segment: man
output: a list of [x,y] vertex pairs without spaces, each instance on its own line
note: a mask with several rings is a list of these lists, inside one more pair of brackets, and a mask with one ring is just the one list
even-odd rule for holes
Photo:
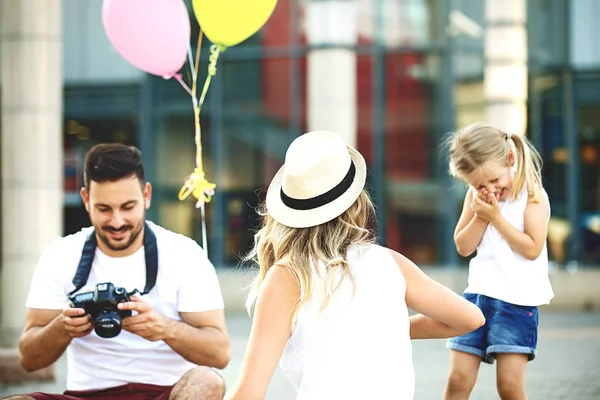
[[[63,400],[96,399],[223,399],[225,382],[212,368],[224,368],[230,360],[230,347],[225,321],[222,296],[214,268],[201,249],[193,240],[146,221],[145,214],[151,203],[151,186],[146,180],[139,150],[120,144],[101,144],[93,147],[86,155],[81,195],[93,226],[54,241],[43,253],[36,268],[28,296],[24,330],[19,343],[22,364],[26,370],[33,371],[51,365],[66,351],[68,359],[67,390],[63,395],[36,393],[13,397],[9,399]],[[89,303],[93,297],[98,305],[101,298],[110,297],[119,310],[95,311],[72,307],[70,296],[95,291],[97,295],[77,296]],[[129,299],[115,301],[125,291],[130,293]],[[119,334],[118,314],[122,315],[122,330]],[[142,296],[132,295],[136,289],[145,291]]]

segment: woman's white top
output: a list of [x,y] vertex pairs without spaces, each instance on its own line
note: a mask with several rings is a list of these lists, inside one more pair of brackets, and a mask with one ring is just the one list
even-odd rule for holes
[[[549,303],[554,296],[548,274],[548,260],[547,247],[545,243],[541,253],[536,260],[528,260],[513,250],[500,233],[490,224],[485,231],[481,242],[478,247],[476,256],[470,261],[467,293],[478,293],[510,303],[518,305],[531,306],[536,306]],[[511,225],[520,231],[524,233],[524,213],[528,203],[528,193],[525,188],[514,201],[499,202],[500,213]],[[547,199],[547,194],[542,188],[542,195]],[[550,217],[550,206],[548,212],[548,220]]]
[[[405,300],[406,282],[396,262],[387,249],[376,245],[352,246],[348,252],[347,258],[355,281],[355,293],[350,279],[344,280],[324,311],[320,313],[323,297],[323,282],[316,276],[313,281],[313,296],[300,310],[280,363],[281,367],[297,391],[297,400],[414,399],[414,374],[411,343],[409,333],[409,316]],[[325,276],[325,267],[321,265],[313,268]]]

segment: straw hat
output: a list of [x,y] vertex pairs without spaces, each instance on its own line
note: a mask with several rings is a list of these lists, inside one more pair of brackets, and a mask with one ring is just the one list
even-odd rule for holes
[[303,228],[319,225],[334,219],[346,211],[356,200],[364,188],[367,170],[364,158],[357,150],[346,144],[338,134],[327,131],[315,131],[301,135],[292,142],[287,151],[284,164],[274,177],[269,187],[266,198],[266,204],[269,214],[278,222],[288,227]]

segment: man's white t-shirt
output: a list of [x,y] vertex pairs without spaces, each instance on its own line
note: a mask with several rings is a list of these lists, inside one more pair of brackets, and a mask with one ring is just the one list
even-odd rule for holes
[[[73,339],[67,349],[68,370],[67,379],[67,390],[92,390],[118,386],[130,383],[142,383],[160,385],[173,385],[188,371],[196,366],[177,354],[163,341],[149,341],[123,330],[118,336],[109,339],[101,338],[94,332],[84,337]],[[171,319],[181,321],[180,312],[200,312],[224,309],[223,299],[214,267],[198,244],[190,238],[167,230],[155,224],[148,222],[157,239],[158,255],[158,273],[155,287],[141,299],[151,304],[157,312]],[[26,304],[27,308],[59,310],[69,305],[68,295],[75,288],[72,282],[80,260],[83,246],[93,228],[89,227],[71,235],[55,240],[44,251],[35,270]],[[96,249],[91,271],[86,285],[78,293],[94,290],[96,283],[111,282],[117,287],[124,287],[129,293],[136,289],[143,292],[146,282],[145,252],[143,247],[131,256],[117,258],[111,257]]]

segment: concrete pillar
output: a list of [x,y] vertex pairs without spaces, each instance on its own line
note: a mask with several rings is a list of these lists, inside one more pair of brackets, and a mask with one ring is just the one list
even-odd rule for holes
[[309,44],[315,47],[308,54],[307,93],[307,121],[309,130],[331,130],[342,135],[348,144],[356,147],[357,125],[356,84],[356,54],[353,47],[357,39],[357,3],[353,0],[312,0],[307,3],[306,18],[306,33]]
[[2,0],[1,39],[2,52],[1,69],[1,118],[2,208],[1,212],[2,238],[2,268],[0,276],[0,294],[1,314],[0,337],[2,347],[16,347],[24,322],[24,305],[35,265],[44,247],[53,239],[62,234],[63,187],[62,102],[62,0]]
[[486,28],[484,54],[485,54],[484,93],[486,107],[485,114],[487,123],[513,133],[525,134],[527,125],[527,61],[526,0],[486,0]]

